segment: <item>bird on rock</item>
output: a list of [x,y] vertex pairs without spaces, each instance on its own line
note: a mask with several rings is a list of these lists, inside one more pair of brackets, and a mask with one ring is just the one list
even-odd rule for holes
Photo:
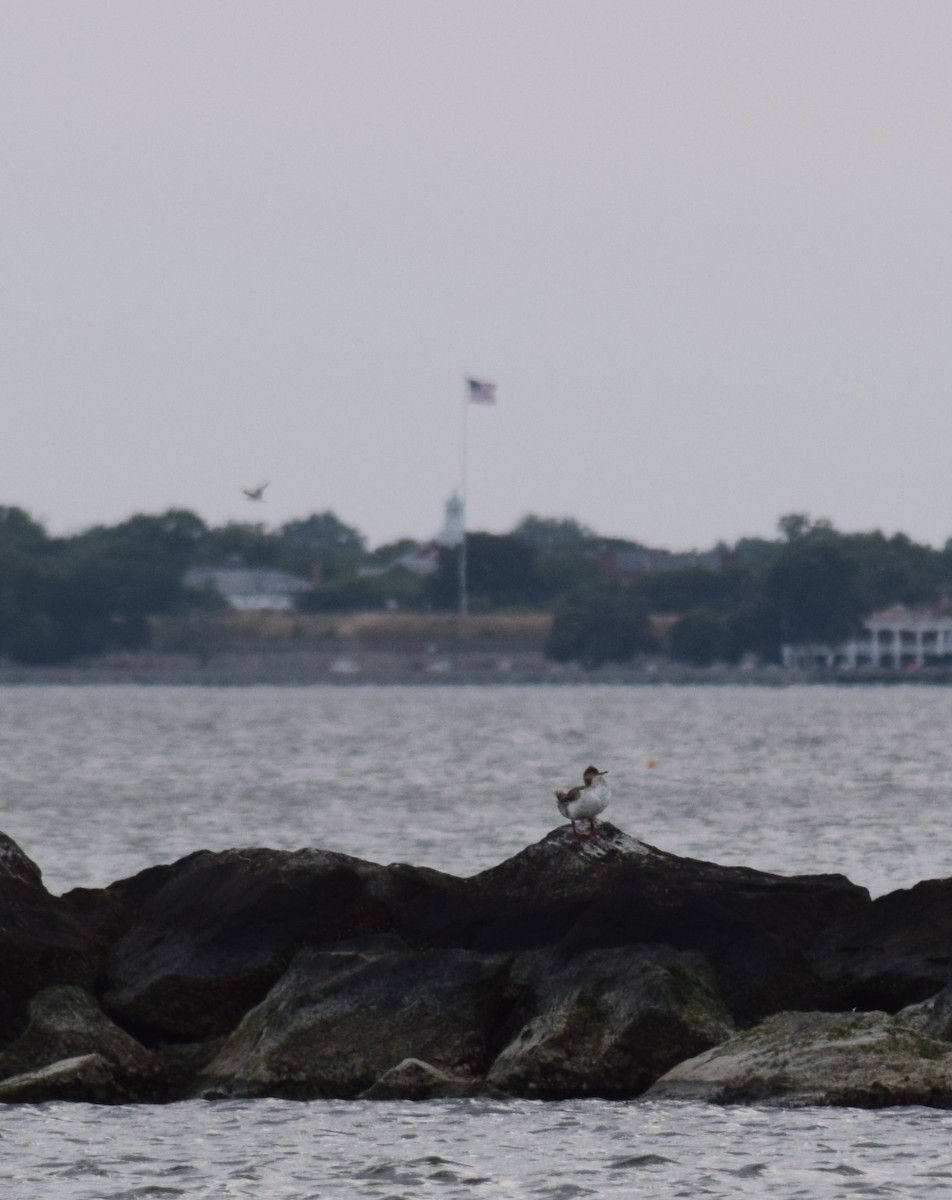
[[[555,790],[559,812],[571,821],[573,833],[578,840],[588,839],[598,835],[594,818],[606,808],[611,797],[611,791],[605,779],[607,772],[599,771],[595,766],[589,765],[583,773],[584,784],[565,790]],[[579,833],[576,822],[588,820],[589,834]]]

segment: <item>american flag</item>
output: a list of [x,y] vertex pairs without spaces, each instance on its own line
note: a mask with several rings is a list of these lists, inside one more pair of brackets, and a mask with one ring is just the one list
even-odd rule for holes
[[496,384],[487,381],[471,378],[467,378],[468,393],[470,402],[485,403],[496,403]]

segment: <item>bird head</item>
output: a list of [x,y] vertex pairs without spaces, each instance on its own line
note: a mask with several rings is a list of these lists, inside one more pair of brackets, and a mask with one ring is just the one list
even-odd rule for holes
[[605,771],[600,771],[595,767],[591,765],[584,770],[583,778],[586,785],[590,785],[596,777],[604,776],[609,772]]

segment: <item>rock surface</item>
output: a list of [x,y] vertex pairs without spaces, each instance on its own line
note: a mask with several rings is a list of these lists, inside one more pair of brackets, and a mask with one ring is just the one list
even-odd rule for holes
[[[636,842],[605,822],[598,839],[581,843],[563,828],[499,866],[467,880],[401,864],[383,866],[324,851],[283,852],[259,849],[203,852],[104,889],[98,910],[87,893],[66,897],[98,934],[111,923],[125,930],[112,943],[106,959],[103,1002],[109,1014],[143,1038],[196,1039],[229,1032],[248,1009],[262,1000],[300,949],[378,933],[395,932],[415,947],[451,947],[499,954],[555,946],[568,956],[590,949],[652,943],[703,953],[715,967],[720,991],[734,1018],[744,1023],[784,1007],[823,1007],[836,989],[813,969],[806,955],[818,936],[836,922],[859,918],[869,903],[868,893],[840,876],[784,877],[679,858]],[[116,919],[117,896],[128,915]]]
[[29,1004],[29,1023],[19,1038],[0,1052],[0,1078],[36,1070],[53,1062],[95,1053],[128,1076],[147,1075],[152,1067],[152,1056],[143,1046],[104,1015],[90,993],[75,986],[62,985],[44,989]]
[[[29,1022],[20,1036],[0,1052],[0,1080],[36,1074],[44,1080],[44,1070],[52,1064],[92,1057],[98,1060],[91,1076],[88,1064],[81,1069],[70,1089],[82,1092],[82,1079],[95,1078],[95,1086],[82,1098],[109,1103],[132,1101],[160,1102],[181,1097],[194,1087],[194,1080],[219,1047],[217,1041],[202,1044],[147,1048],[103,1014],[92,994],[74,985],[58,985],[40,991],[29,1004]],[[62,1078],[56,1075],[56,1087],[62,1092]],[[108,1071],[101,1070],[98,1059],[105,1063]]]
[[568,956],[596,948],[659,944],[703,954],[715,968],[721,994],[734,1019],[745,1023],[782,1008],[824,1006],[831,988],[810,966],[806,956],[819,934],[836,922],[858,916],[870,903],[867,891],[836,875],[786,877],[681,858],[636,841],[607,823],[600,824],[600,838],[579,843],[563,828],[498,866],[473,877],[431,916],[430,937],[486,951],[520,950],[553,945]]
[[98,964],[95,940],[63,901],[51,896],[44,887],[39,867],[5,834],[0,833],[0,1043],[8,1041],[20,1032],[26,1024],[28,1002],[41,988],[58,983],[76,984],[88,988],[93,988]]
[[647,947],[589,950],[567,960],[551,952],[532,952],[516,959],[509,988],[519,1028],[492,1065],[486,1078],[501,1090],[520,1096],[559,1098],[583,1096],[626,1097],[636,1095],[673,1064],[729,1037],[734,1026],[718,993],[714,972],[701,956],[664,947]]
[[[65,1096],[101,1101],[178,1099],[192,1095],[355,1096],[469,1094],[485,1087],[525,1096],[636,1096],[663,1075],[668,1087],[682,1062],[721,1044],[738,1048],[732,1032],[798,1009],[800,1056],[807,1064],[808,1022],[815,1017],[829,1045],[880,1047],[861,1052],[883,1068],[880,1090],[945,1104],[941,1071],[952,1026],[952,993],[926,1004],[948,982],[952,936],[952,880],[934,880],[871,902],[866,890],[837,875],[787,877],[681,858],[647,846],[602,822],[597,839],[578,841],[565,826],[494,868],[465,879],[404,864],[381,865],[318,849],[289,852],[256,848],[198,852],[102,888],[49,896],[36,864],[0,834],[0,1078],[8,1096]],[[844,1078],[826,1097],[877,1096],[874,1077]],[[746,1056],[751,1095],[770,1092],[758,1057]],[[776,1094],[809,1095],[807,1066]],[[743,1095],[739,1073],[704,1094]],[[905,1063],[913,1081],[905,1094],[898,1083]]]
[[372,939],[327,950],[303,949],[264,1001],[247,1015],[200,1078],[204,1095],[224,1096],[347,1097],[357,1095],[406,1058],[417,1058],[450,1075],[472,1077],[485,1073],[490,1033],[496,1021],[509,968],[506,959],[453,949],[411,951],[395,937]]
[[844,914],[819,938],[811,953],[811,965],[831,988],[837,1008],[882,1009],[892,1012],[943,989],[952,974],[952,878],[922,882],[910,889],[902,889],[878,898],[851,914]]
[[790,1105],[844,1105],[873,1108],[894,1105],[952,1106],[952,1044],[929,1037],[905,1017],[878,1012],[856,1013],[787,1012],[775,1016],[667,1072],[645,1093],[645,1099],[680,1099],[730,1103],[760,1103]]
[[388,868],[320,849],[285,852],[254,848],[192,855],[147,881],[152,887],[136,887],[139,877],[113,885],[121,894],[134,897],[135,911],[127,929],[109,950],[104,973],[104,1006],[118,1020],[145,1036],[177,1040],[198,1039],[231,1031],[247,1010],[263,999],[299,949],[394,930],[403,896],[428,895],[459,882],[427,870]]
[[32,1072],[12,1076],[0,1081],[0,1102],[15,1103],[38,1103],[56,1100],[80,1101],[90,1103],[108,1103],[114,1097],[116,1089],[113,1071],[106,1059],[96,1053],[58,1061]]

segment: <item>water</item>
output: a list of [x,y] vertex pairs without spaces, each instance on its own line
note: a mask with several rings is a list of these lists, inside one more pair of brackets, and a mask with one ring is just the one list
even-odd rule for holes
[[412,1103],[328,1102],[303,1104],[268,1100],[118,1109],[63,1104],[14,1109],[2,1116],[4,1154],[0,1160],[0,1185],[12,1200],[53,1197],[75,1200],[134,1200],[139,1197],[244,1198],[415,1200],[419,1197],[566,1200],[578,1197],[805,1197],[816,1200],[844,1197],[947,1197],[952,1183],[952,1114],[923,1109],[867,1111],[809,1109],[784,1113],[757,1109],[583,1101],[558,1103],[469,1101]]
[[[37,861],[51,890],[100,885],[196,849],[241,845],[322,846],[381,862],[404,860],[466,875],[495,864],[559,824],[551,788],[573,781],[589,761],[609,771],[615,794],[608,816],[625,830],[671,852],[784,872],[841,871],[876,894],[948,873],[947,786],[952,773],[952,688],[373,688],[231,689],[0,687],[0,826]],[[675,1104],[470,1101],[419,1104],[255,1101],[116,1108],[55,1104],[0,1110],[0,1189],[14,1199],[116,1200],[137,1197],[400,1197],[765,1196],[782,1197],[943,1196],[952,1190],[952,1114],[927,1109],[782,1111]]]

